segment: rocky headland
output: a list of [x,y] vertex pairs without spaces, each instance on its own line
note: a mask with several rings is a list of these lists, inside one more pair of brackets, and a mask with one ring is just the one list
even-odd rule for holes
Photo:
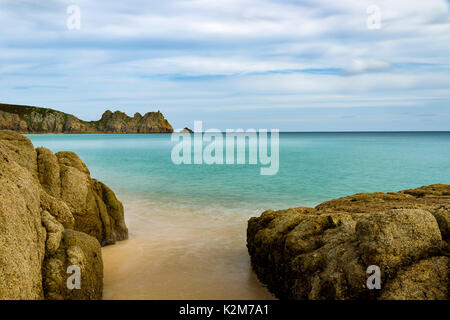
[[[322,203],[314,208],[301,207],[277,211],[267,210],[259,217],[251,218],[248,223],[247,244],[253,268],[259,279],[280,299],[382,299],[386,300],[409,299],[449,299],[450,233],[450,185],[440,184],[392,193],[380,193],[358,194]],[[369,276],[366,269],[372,265],[379,266],[381,273],[381,289],[368,289],[365,284]]]
[[[102,298],[103,280],[103,265],[101,251],[101,246],[127,239],[128,231],[124,221],[123,207],[112,190],[102,183],[90,177],[89,169],[75,153],[66,151],[55,154],[45,148],[34,148],[30,140],[17,132],[1,130],[0,135],[0,299],[98,299]],[[66,283],[68,277],[67,268],[72,265],[79,266],[81,273],[81,289],[68,290]]]
[[117,111],[113,112],[109,110],[105,111],[100,120],[94,121],[83,121],[72,115],[51,109],[28,106],[0,104],[0,130],[12,130],[24,133],[172,133],[173,129],[169,122],[165,119],[161,112],[149,112],[144,115],[137,113],[131,118],[123,112]]

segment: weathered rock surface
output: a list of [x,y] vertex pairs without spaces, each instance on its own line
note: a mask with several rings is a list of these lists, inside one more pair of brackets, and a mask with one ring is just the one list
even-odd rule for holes
[[[81,299],[99,299],[102,297],[103,283],[103,264],[101,254],[101,248],[99,242],[94,238],[84,233],[66,229],[63,234],[58,250],[45,259],[43,271],[44,281],[43,286],[46,293],[46,298],[54,300]],[[69,266],[79,266],[81,278],[80,285],[80,289],[67,290],[67,280],[70,275],[67,272]]]
[[[0,131],[0,299],[100,299],[102,294],[103,269],[100,246],[113,243],[127,238],[128,233],[124,220],[123,206],[107,186],[90,177],[89,170],[77,155],[71,152],[60,152],[55,155],[50,150],[43,148],[35,149],[29,139],[14,131]],[[68,290],[66,283],[68,276],[67,267],[71,265],[77,265],[81,271],[81,289]]]
[[[261,281],[268,286],[269,290],[282,299],[449,299],[450,259],[449,230],[450,222],[450,185],[433,185],[414,189],[391,193],[358,194],[322,203],[314,208],[302,207],[277,211],[267,210],[259,217],[250,219],[248,224],[247,244],[253,268]],[[366,288],[366,280],[370,275],[365,272],[370,265],[377,265],[381,271],[381,290]]]
[[[74,218],[74,229],[80,231],[84,232],[96,238],[102,245],[113,244],[114,242],[126,239],[128,233],[124,222],[123,207],[109,188],[100,182],[90,177],[90,173],[87,167],[76,154],[72,152],[65,151],[56,153],[59,169],[60,179],[59,183],[61,187],[60,197],[68,206]],[[55,214],[56,218],[60,214]]]
[[106,110],[99,121],[83,121],[72,115],[51,109],[27,106],[0,104],[0,129],[14,130],[23,133],[168,133],[173,132],[173,128],[160,112],[148,112],[143,116],[137,112],[132,118],[119,111],[113,112]]
[[[42,264],[45,253],[46,229],[42,226],[39,193],[39,186],[28,167],[31,163],[20,158],[19,153],[30,156],[28,160],[37,159],[32,145],[17,135],[11,135],[7,141],[3,138],[7,135],[0,131],[0,299],[39,299],[44,297],[42,286]],[[13,143],[14,139],[18,142],[18,146],[27,150],[17,153]]]

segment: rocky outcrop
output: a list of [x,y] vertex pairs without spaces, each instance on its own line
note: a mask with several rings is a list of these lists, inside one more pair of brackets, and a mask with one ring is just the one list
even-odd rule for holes
[[[43,287],[46,294],[46,298],[54,300],[83,299],[101,299],[103,287],[103,264],[101,255],[100,244],[96,239],[82,232],[66,229],[62,234],[62,238],[58,249],[46,259],[43,269]],[[68,290],[66,282],[69,276],[67,272],[69,266],[79,266],[81,278],[80,283],[80,289]]]
[[190,129],[186,127],[185,128],[179,131],[179,133],[194,133],[193,130]]
[[[76,154],[71,152],[59,152],[55,154],[44,148],[35,149],[29,139],[14,131],[0,131],[0,299],[100,299],[102,294],[103,268],[101,254],[101,245],[111,244],[116,241],[126,239],[128,234],[124,221],[123,206],[107,186],[90,177],[89,170]],[[72,265],[79,266],[81,273],[81,289],[68,290],[66,283],[68,277],[67,268]]]
[[[449,299],[450,232],[450,185],[432,185],[424,187],[392,193],[359,194],[330,201],[321,204],[314,208],[302,207],[277,211],[267,210],[259,217],[250,219],[248,223],[247,244],[253,268],[259,278],[278,298],[286,299]],[[379,266],[381,273],[381,289],[370,289],[365,285],[368,278],[367,268],[373,265]]]
[[143,117],[141,114],[137,113],[131,118],[124,113],[119,111],[113,112],[107,110],[102,116],[100,120],[95,122],[94,127],[95,125],[97,131],[101,132],[122,133],[169,133],[173,132],[173,128],[164,117],[161,112],[152,112],[146,113]]
[[0,104],[0,129],[14,130],[23,133],[169,133],[173,132],[173,128],[160,112],[148,112],[143,116],[137,112],[132,118],[119,111],[113,112],[106,110],[99,121],[83,121],[72,115],[51,109],[27,106]]

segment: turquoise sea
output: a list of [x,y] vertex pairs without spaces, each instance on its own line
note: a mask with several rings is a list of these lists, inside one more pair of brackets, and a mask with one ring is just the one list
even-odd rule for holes
[[146,198],[190,206],[211,206],[226,209],[277,209],[304,205],[311,206],[326,200],[359,192],[392,191],[436,183],[450,183],[450,132],[436,133],[280,133],[279,173],[272,176],[260,176],[259,165],[175,165],[171,160],[171,150],[174,145],[167,134],[146,134],[28,135],[34,145],[47,147],[53,151],[70,150],[76,152],[88,166],[92,176],[111,186],[118,194],[128,197]]
[[170,134],[150,134],[28,135],[35,147],[43,146],[55,151],[68,150],[76,152],[88,166],[93,177],[108,184],[123,203],[130,239],[104,248],[102,252],[104,263],[104,299],[271,299],[271,295],[257,280],[251,269],[246,246],[246,226],[249,217],[258,215],[266,209],[281,209],[300,206],[313,206],[330,199],[362,192],[393,191],[438,183],[450,183],[450,132],[417,133],[279,133],[279,172],[272,176],[260,175],[260,165],[175,165],[171,159],[172,143]]

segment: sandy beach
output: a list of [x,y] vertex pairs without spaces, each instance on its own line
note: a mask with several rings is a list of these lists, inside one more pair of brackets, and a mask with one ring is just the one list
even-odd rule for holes
[[130,232],[130,239],[102,249],[104,264],[104,299],[274,299],[272,295],[261,285],[251,270],[246,244],[247,215],[238,213],[228,213],[224,215],[201,212],[177,211],[181,208],[166,206],[164,210],[157,207],[157,204],[144,203],[132,204],[128,201],[124,201],[126,221]]

